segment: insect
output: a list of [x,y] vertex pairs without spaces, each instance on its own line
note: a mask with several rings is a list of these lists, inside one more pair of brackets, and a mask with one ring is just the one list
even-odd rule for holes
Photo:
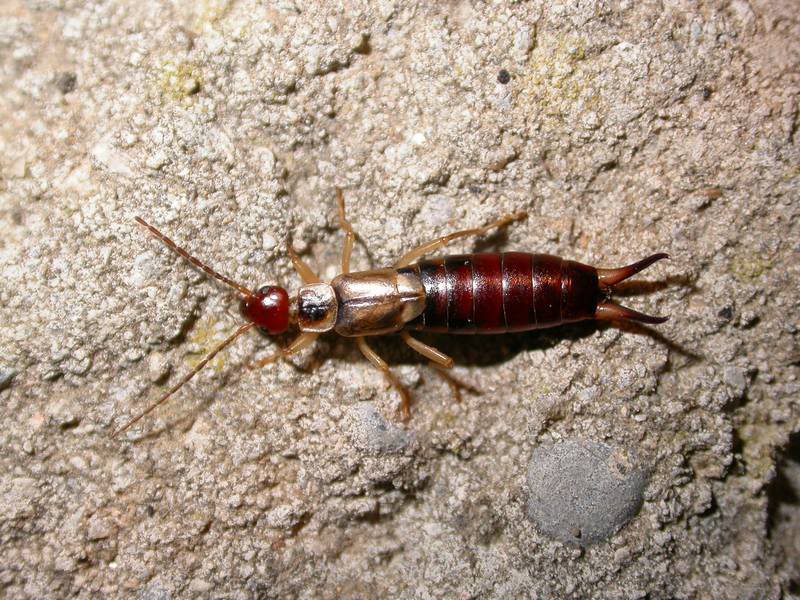
[[294,267],[303,282],[293,302],[284,288],[268,285],[253,291],[223,275],[191,255],[138,216],[135,220],[175,253],[210,276],[236,290],[241,295],[240,310],[247,322],[211,351],[196,366],[162,396],[114,433],[125,431],[172,396],[221,351],[254,327],[269,335],[283,334],[293,325],[301,332],[288,346],[249,366],[256,369],[289,357],[310,346],[322,333],[333,331],[342,336],[353,338],[364,356],[381,371],[402,398],[400,409],[404,420],[410,416],[410,395],[380,356],[369,345],[367,337],[397,333],[408,346],[425,357],[452,384],[445,373],[455,362],[447,355],[411,336],[411,330],[468,334],[493,334],[525,331],[589,319],[635,321],[651,324],[663,323],[668,317],[650,316],[616,304],[610,298],[614,286],[669,255],[660,252],[623,268],[601,269],[549,255],[514,252],[458,255],[426,260],[421,259],[458,239],[480,236],[526,217],[526,213],[511,214],[480,228],[458,231],[421,245],[407,252],[390,268],[350,273],[350,262],[356,234],[345,215],[345,202],[341,190],[337,190],[339,224],[345,234],[341,273],[329,283],[324,283],[289,245],[288,252]]

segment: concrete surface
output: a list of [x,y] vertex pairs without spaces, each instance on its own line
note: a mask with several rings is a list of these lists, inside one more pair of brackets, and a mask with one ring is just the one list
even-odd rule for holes
[[[0,5],[0,499],[0,589],[5,597],[269,598],[788,597],[798,593],[798,503],[800,176],[798,117],[800,30],[795,2],[771,2],[337,2],[6,0]],[[140,214],[220,270],[245,284],[299,285],[284,248],[288,239],[325,278],[336,274],[342,240],[333,200],[336,185],[347,193],[350,219],[361,237],[354,266],[382,265],[429,238],[525,209],[530,219],[488,239],[455,244],[451,251],[517,249],[552,253],[602,266],[619,266],[660,250],[673,255],[621,292],[623,303],[673,318],[658,329],[583,324],[534,334],[491,338],[428,338],[457,359],[456,377],[480,389],[456,405],[446,384],[392,338],[374,344],[418,399],[408,426],[393,421],[398,397],[346,339],[325,338],[295,361],[251,372],[244,365],[274,349],[274,341],[251,334],[219,358],[163,408],[117,439],[110,432],[171,385],[237,324],[235,295],[188,268],[134,224]],[[543,448],[566,447],[577,461],[597,445],[613,449],[643,475],[641,505],[621,528],[611,497],[573,477],[576,504],[531,521],[528,504],[548,490],[528,475]],[[591,501],[598,534],[584,544],[553,537],[557,520]],[[588,466],[554,462],[568,476]]]

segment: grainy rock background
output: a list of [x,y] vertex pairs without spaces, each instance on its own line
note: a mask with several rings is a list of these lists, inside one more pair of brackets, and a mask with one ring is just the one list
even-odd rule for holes
[[[0,587],[4,596],[275,597],[775,597],[797,593],[800,528],[798,277],[800,26],[795,2],[338,2],[4,0],[0,6],[0,447]],[[454,405],[447,386],[392,338],[376,344],[419,400],[406,427],[392,420],[398,398],[348,341],[327,337],[295,361],[251,373],[243,366],[274,348],[274,341],[251,334],[218,359],[169,404],[120,439],[110,432],[160,394],[237,324],[234,294],[193,272],[135,225],[140,214],[237,281],[298,287],[284,248],[288,238],[326,278],[335,275],[342,241],[333,201],[335,186],[345,188],[351,220],[362,238],[354,266],[383,265],[423,240],[525,209],[531,217],[498,236],[454,245],[452,251],[518,249],[553,253],[602,266],[619,266],[656,251],[669,251],[674,260],[652,268],[620,298],[627,304],[674,318],[656,329],[587,324],[527,335],[470,339],[429,338],[458,360],[456,375],[483,390]]]

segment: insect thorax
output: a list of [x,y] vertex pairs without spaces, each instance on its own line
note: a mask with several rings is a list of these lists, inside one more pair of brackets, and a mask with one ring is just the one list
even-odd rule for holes
[[324,283],[315,283],[302,286],[298,292],[297,303],[297,317],[298,325],[301,331],[318,332],[325,332],[333,329],[336,323],[338,311],[338,301],[332,285]]
[[376,335],[398,331],[422,312],[425,305],[425,291],[417,275],[397,271],[392,268],[339,275],[330,284],[318,283],[305,285],[300,288],[297,299],[297,322],[301,331],[326,332],[334,329],[339,335],[348,336]]
[[417,274],[403,272],[392,269],[380,269],[340,275],[333,280],[331,284],[338,300],[338,312],[334,331],[343,336],[379,335],[399,331],[410,321],[417,317],[425,308],[425,290]]

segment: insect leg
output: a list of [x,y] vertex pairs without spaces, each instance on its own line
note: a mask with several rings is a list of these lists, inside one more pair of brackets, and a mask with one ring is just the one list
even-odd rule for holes
[[281,349],[269,356],[248,366],[249,369],[256,369],[261,368],[278,360],[287,358],[299,352],[313,343],[319,335],[318,333],[306,332],[300,335],[285,348]]
[[400,334],[405,343],[414,350],[427,358],[434,364],[444,368],[449,369],[453,367],[454,363],[453,359],[439,350],[420,341],[414,338],[407,331],[401,331]]
[[445,369],[433,363],[430,365],[434,372],[438,375],[447,383],[450,388],[456,403],[461,403],[461,389],[466,390],[478,395],[482,394],[481,390],[470,384],[461,381],[455,378]]
[[300,276],[304,284],[308,284],[319,283],[321,280],[307,264],[300,257],[296,252],[290,241],[287,246],[287,250],[296,271]]
[[454,364],[453,359],[437,349],[421,342],[413,337],[405,331],[400,331],[401,335],[406,344],[430,360],[429,366],[433,369],[435,373],[443,379],[449,386],[456,402],[461,403],[461,390],[464,389],[477,394],[481,394],[480,390],[471,385],[458,380],[447,371],[452,368]]
[[481,236],[493,229],[504,227],[512,222],[521,220],[527,217],[527,213],[523,211],[515,214],[509,214],[498,220],[485,226],[480,228],[458,231],[418,246],[405,254],[395,263],[394,267],[397,268],[405,267],[426,255],[445,246],[454,240],[474,236]]
[[342,189],[336,188],[339,222],[340,227],[345,231],[346,235],[343,248],[342,257],[342,274],[348,274],[350,271],[350,260],[356,237],[355,232],[345,216],[345,203]]
[[357,337],[356,342],[363,355],[377,368],[382,371],[384,375],[390,383],[398,392],[401,396],[402,401],[400,409],[403,420],[408,420],[410,413],[411,397],[409,391],[405,388],[391,371],[387,363],[369,346],[364,337]]

